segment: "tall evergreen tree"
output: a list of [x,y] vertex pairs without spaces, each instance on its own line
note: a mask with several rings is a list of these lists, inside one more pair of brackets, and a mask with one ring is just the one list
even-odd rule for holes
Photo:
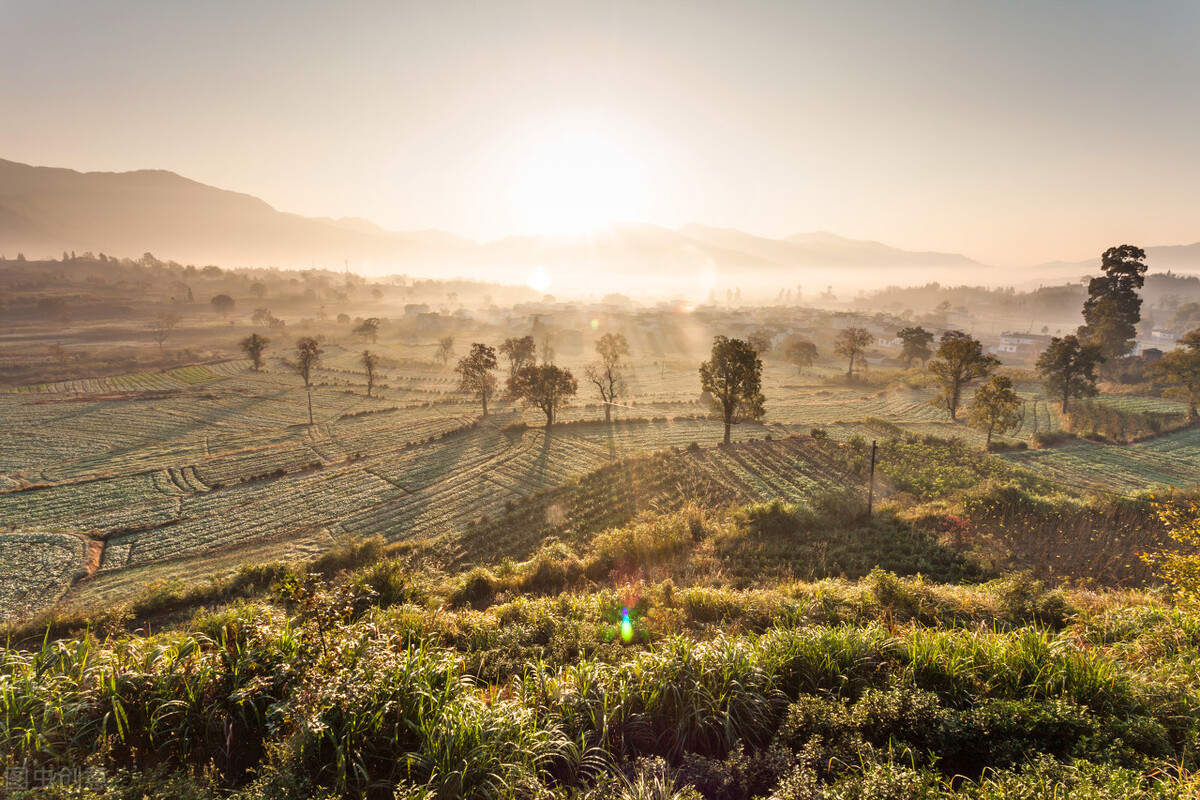
[[1109,370],[1115,369],[1121,359],[1131,352],[1142,303],[1138,291],[1143,287],[1147,270],[1145,251],[1130,244],[1107,249],[1102,256],[1102,275],[1091,279],[1083,309],[1084,323],[1078,330],[1078,338],[1083,344],[1096,345]]

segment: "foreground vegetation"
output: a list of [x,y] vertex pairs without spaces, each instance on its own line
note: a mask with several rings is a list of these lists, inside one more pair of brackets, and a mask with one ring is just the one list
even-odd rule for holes
[[[941,488],[970,468],[966,452],[960,465],[947,456],[937,475],[908,470],[910,505],[862,523],[857,498],[826,494],[808,504],[766,503],[641,515],[631,523],[573,539],[551,539],[524,561],[505,559],[455,574],[433,569],[423,546],[371,540],[334,549],[311,562],[250,567],[180,602],[154,586],[134,605],[75,622],[85,627],[66,639],[40,638],[36,626],[14,631],[0,667],[0,749],[7,763],[44,776],[86,767],[97,786],[71,789],[72,796],[293,797],[611,797],[798,798],[895,797],[1192,796],[1199,720],[1200,620],[1156,592],[1050,587],[1030,574],[989,569],[954,532],[933,533],[917,523],[951,502],[973,504],[988,493]],[[828,572],[862,578],[794,579],[820,550]],[[947,444],[897,441],[916,463]],[[982,462],[1011,481],[1022,476],[993,456]],[[1046,504],[1035,479],[1025,478],[1028,499]]]

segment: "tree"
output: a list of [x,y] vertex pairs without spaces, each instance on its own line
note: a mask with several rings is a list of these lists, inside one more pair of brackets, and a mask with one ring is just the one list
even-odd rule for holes
[[979,341],[960,331],[948,331],[942,335],[935,359],[928,363],[928,368],[942,388],[931,402],[935,406],[947,409],[951,420],[956,420],[962,389],[973,381],[990,376],[1001,364],[995,356],[984,354]]
[[1054,337],[1037,360],[1035,366],[1038,372],[1042,376],[1047,394],[1061,397],[1061,409],[1064,415],[1067,411],[1070,397],[1088,397],[1096,395],[1096,366],[1104,360],[1101,345],[1093,343],[1084,343],[1076,334],[1062,337]]
[[524,366],[514,375],[507,380],[508,395],[514,399],[519,399],[542,410],[547,416],[547,429],[552,426],[560,410],[568,405],[570,397],[577,393],[578,383],[569,370],[550,364],[539,365],[529,364]]
[[986,446],[990,449],[993,434],[1004,435],[1020,426],[1022,420],[1017,412],[1021,405],[1021,400],[1013,390],[1012,378],[1005,376],[993,376],[989,381],[977,389],[969,410],[968,424],[987,432]]
[[1084,325],[1079,328],[1077,334],[1081,343],[1098,345],[1104,362],[1115,368],[1120,360],[1131,351],[1142,304],[1138,291],[1143,287],[1147,269],[1145,251],[1130,244],[1107,249],[1102,256],[1101,268],[1104,274],[1091,279],[1083,309]]
[[439,339],[437,351],[435,353],[435,360],[440,364],[445,365],[453,355],[454,339],[452,336],[445,336]]
[[380,359],[378,355],[367,350],[363,350],[360,356],[360,363],[363,367],[366,374],[367,382],[367,390],[368,398],[372,396],[373,388],[375,384],[376,372]]
[[459,390],[473,395],[481,401],[483,417],[488,415],[488,402],[496,392],[498,381],[492,372],[498,365],[496,349],[481,343],[472,343],[470,353],[459,360],[456,370],[461,375]]
[[818,353],[815,343],[794,335],[786,341],[783,348],[784,359],[790,364],[797,367],[798,374],[804,368],[811,366],[816,360]]
[[265,296],[266,290],[266,285],[262,281],[256,280],[249,285],[250,292],[260,301]]
[[611,408],[617,397],[623,393],[624,382],[621,370],[621,359],[630,352],[627,340],[622,334],[605,333],[595,344],[596,351],[600,358],[599,363],[588,365],[585,369],[585,374],[588,380],[597,386],[605,409],[605,422],[611,422]]
[[295,368],[304,381],[306,388],[311,387],[311,371],[319,362],[323,352],[316,339],[309,337],[303,337],[296,342],[297,358],[295,364]]
[[755,420],[763,417],[765,399],[761,392],[762,362],[754,348],[747,342],[718,335],[714,341],[709,361],[703,363],[699,370],[702,390],[710,394],[715,415],[724,422],[724,444],[730,444],[731,426],[746,420]]
[[163,350],[165,342],[170,335],[181,320],[181,317],[175,314],[167,312],[160,312],[151,326],[152,335],[158,346],[161,354]]
[[768,332],[759,330],[752,333],[747,337],[747,341],[761,357],[772,351],[773,338]]
[[254,371],[259,371],[264,361],[263,354],[270,343],[270,339],[255,333],[239,341],[239,346],[247,355],[251,359],[252,365]]
[[930,346],[934,338],[933,333],[919,326],[910,326],[900,330],[897,334],[904,344],[899,358],[911,367],[914,360],[918,360],[922,362],[927,362],[933,353]]
[[860,327],[849,327],[840,332],[835,340],[834,349],[835,354],[848,358],[848,365],[847,378],[853,378],[856,361],[861,365],[866,348],[873,342],[873,337],[869,331]]
[[354,328],[353,333],[365,342],[374,343],[377,341],[381,319],[374,317],[370,317],[362,321],[359,325]]
[[533,336],[525,336],[518,338],[508,338],[499,346],[499,352],[508,358],[510,363],[510,378],[516,374],[524,365],[534,363],[536,358],[536,345]]
[[1171,387],[1171,392],[1186,392],[1187,400],[1189,406],[1188,415],[1189,420],[1196,421],[1198,417],[1197,409],[1200,404],[1200,327],[1189,332],[1179,339],[1180,347],[1165,354],[1161,360],[1154,365],[1157,374],[1178,385]]
[[233,298],[226,294],[218,294],[211,298],[210,303],[215,311],[223,318],[227,316],[229,312],[233,310],[235,306],[235,302]]

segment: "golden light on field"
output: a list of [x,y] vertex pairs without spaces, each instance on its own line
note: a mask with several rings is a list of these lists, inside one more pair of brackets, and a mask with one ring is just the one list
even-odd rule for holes
[[612,222],[642,220],[647,212],[647,183],[645,167],[618,142],[597,134],[557,134],[536,143],[518,169],[512,188],[513,209],[522,219],[526,229],[537,234],[550,235],[582,234]]

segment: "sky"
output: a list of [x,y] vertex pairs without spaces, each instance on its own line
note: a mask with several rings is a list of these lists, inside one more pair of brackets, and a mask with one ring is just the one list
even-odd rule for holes
[[86,171],[169,170],[201,182],[258,196],[278,209],[312,216],[361,217],[395,231],[435,228],[483,241],[515,234],[565,232],[612,219],[677,227],[694,221],[775,237],[820,230],[908,249],[959,252],[997,267],[1094,258],[1112,244],[1191,244],[1200,235],[1200,3],[1079,1],[702,2],[698,0],[331,2],[152,2],[145,0],[0,0],[0,159]]

